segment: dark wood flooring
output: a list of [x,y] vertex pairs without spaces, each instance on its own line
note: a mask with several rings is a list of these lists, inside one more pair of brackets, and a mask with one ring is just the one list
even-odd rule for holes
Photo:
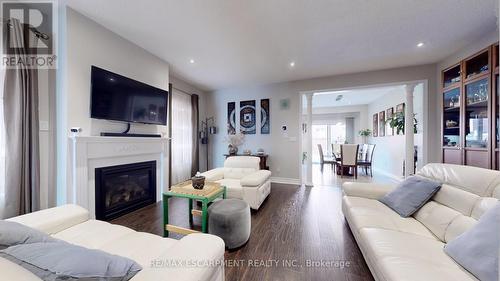
[[[341,211],[341,191],[339,187],[344,180],[332,176],[327,183],[323,182],[312,187],[273,184],[271,194],[258,211],[252,211],[252,230],[250,239],[246,245],[234,251],[226,251],[225,258],[227,262],[226,271],[226,280],[284,280],[288,281],[297,280],[336,280],[373,280],[373,279]],[[162,235],[162,204],[157,203],[116,219],[112,223],[123,225],[139,231]],[[173,224],[185,227],[190,227],[187,214],[188,207],[187,200],[172,198],[170,202],[170,219]],[[195,217],[193,228],[200,230],[200,220]],[[371,179],[361,176],[359,181],[371,181]],[[171,234],[171,238],[182,238],[178,235]]]

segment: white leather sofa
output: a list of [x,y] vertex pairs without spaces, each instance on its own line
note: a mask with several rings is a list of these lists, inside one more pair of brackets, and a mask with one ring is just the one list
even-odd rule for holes
[[[140,232],[121,226],[101,221],[89,219],[88,211],[76,205],[64,205],[64,206],[48,209],[9,219],[16,222],[29,226],[49,234],[54,237],[74,244],[93,249],[99,249],[103,251],[132,259],[141,265],[143,269],[131,279],[132,281],[173,280],[196,281],[200,280],[215,281],[224,281],[224,242],[219,237],[207,234],[191,234],[179,240],[165,238],[152,234]],[[37,281],[41,280],[30,272],[6,259],[0,258],[0,280]],[[188,265],[170,266],[166,263],[174,264],[173,262],[184,262]]]
[[474,226],[483,213],[495,204],[500,198],[500,172],[472,167],[444,164],[427,164],[417,175],[439,181],[443,183],[439,192],[417,212],[412,217],[403,218],[377,200],[396,186],[361,183],[345,183],[343,187],[344,195],[342,205],[344,215],[376,281],[391,280],[419,281],[424,280],[454,281],[478,280],[443,252],[445,244],[462,233]]
[[271,184],[270,180],[271,172],[267,170],[260,170],[259,164],[260,160],[258,157],[246,156],[233,156],[227,158],[224,163],[224,167],[211,170],[204,173],[201,175],[205,176],[207,181],[215,181],[227,187],[227,197],[241,199],[247,202],[252,209],[258,210],[261,205],[271,191]]

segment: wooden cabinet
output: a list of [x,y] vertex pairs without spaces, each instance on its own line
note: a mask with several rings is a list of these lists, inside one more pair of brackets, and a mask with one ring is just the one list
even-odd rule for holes
[[442,109],[442,153],[443,163],[460,164],[488,168],[500,168],[498,128],[500,124],[498,116],[500,99],[497,94],[498,74],[498,45],[494,45],[442,71],[441,90],[443,104]]

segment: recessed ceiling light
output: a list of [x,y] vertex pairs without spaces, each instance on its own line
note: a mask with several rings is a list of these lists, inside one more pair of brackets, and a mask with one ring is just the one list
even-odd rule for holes
[[295,66],[295,62],[293,61],[289,63],[290,68],[291,67],[294,67]]
[[109,78],[109,81],[113,81],[112,82],[116,80],[113,78]]
[[423,47],[425,44],[423,42],[419,42],[417,45],[417,47]]
[[194,65],[195,61],[194,59],[190,59],[189,61],[192,65],[193,63]]

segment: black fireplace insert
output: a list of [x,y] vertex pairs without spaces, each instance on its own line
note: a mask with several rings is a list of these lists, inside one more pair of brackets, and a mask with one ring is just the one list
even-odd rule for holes
[[96,213],[96,219],[101,220],[108,221],[148,205],[156,202],[156,161],[145,162],[105,167],[95,169],[95,191]]

